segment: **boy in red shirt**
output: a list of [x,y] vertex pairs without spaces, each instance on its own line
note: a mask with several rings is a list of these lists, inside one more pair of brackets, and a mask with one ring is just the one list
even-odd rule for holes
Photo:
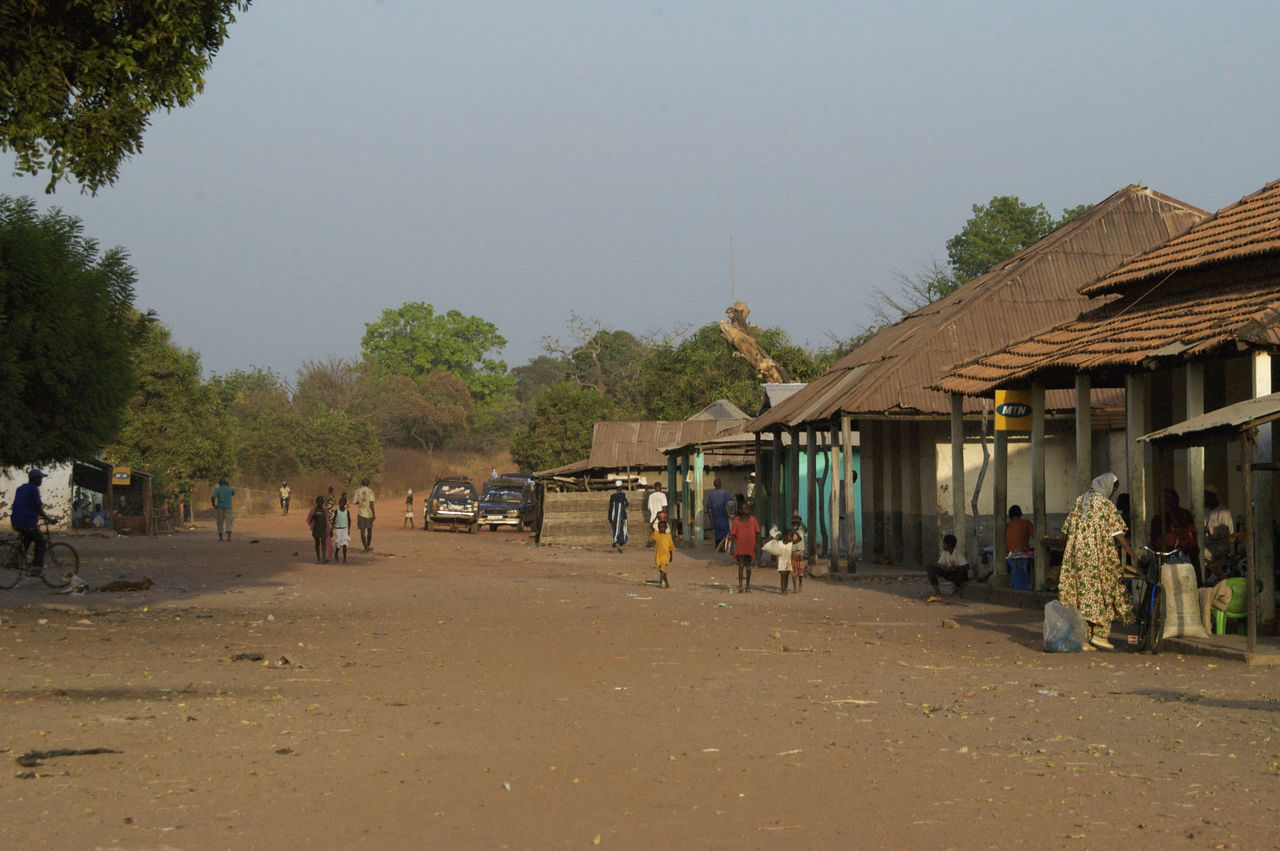
[[740,500],[738,504],[738,514],[733,520],[728,536],[733,541],[735,557],[738,567],[739,593],[745,593],[750,591],[751,568],[756,555],[760,529],[758,522],[750,513],[746,500]]

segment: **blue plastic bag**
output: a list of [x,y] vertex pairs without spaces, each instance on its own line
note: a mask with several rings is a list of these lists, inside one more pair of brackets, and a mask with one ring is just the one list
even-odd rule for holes
[[1087,624],[1076,609],[1064,605],[1055,599],[1046,604],[1043,637],[1044,647],[1047,652],[1080,652],[1087,637]]

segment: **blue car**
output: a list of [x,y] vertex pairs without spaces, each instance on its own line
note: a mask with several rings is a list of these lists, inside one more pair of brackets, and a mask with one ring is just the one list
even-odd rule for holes
[[536,505],[530,481],[504,478],[489,481],[485,486],[484,493],[480,500],[478,520],[480,525],[488,525],[491,531],[495,531],[504,526],[520,530],[533,524],[536,516]]

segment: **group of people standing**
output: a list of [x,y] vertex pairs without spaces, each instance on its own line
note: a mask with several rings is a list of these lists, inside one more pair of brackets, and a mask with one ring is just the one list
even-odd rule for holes
[[[334,487],[329,487],[326,495],[320,495],[315,498],[315,503],[308,513],[306,521],[312,533],[317,563],[327,563],[341,555],[341,561],[346,564],[350,539],[351,517],[347,493],[343,492],[335,501]],[[357,510],[356,520],[363,552],[372,552],[372,533],[375,516],[375,496],[369,485],[369,479],[365,477],[353,495]]]

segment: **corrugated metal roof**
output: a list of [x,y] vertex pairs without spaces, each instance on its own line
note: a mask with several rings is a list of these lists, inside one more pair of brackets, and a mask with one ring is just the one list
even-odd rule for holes
[[1169,275],[1251,257],[1274,254],[1280,251],[1280,180],[1269,183],[1262,189],[1219,211],[1215,215],[1103,276],[1081,291],[1091,296],[1125,291],[1144,281],[1154,282]]
[[1235,403],[1142,436],[1137,439],[1158,444],[1173,446],[1200,445],[1207,442],[1238,437],[1243,429],[1280,419],[1280,392]]
[[746,421],[742,419],[714,420],[598,422],[594,426],[591,452],[587,462],[587,469],[620,470],[646,468],[665,468],[667,460],[661,448],[706,440],[724,431],[738,431]]
[[1273,258],[1274,273],[1237,278],[1225,267],[1176,278],[1154,292],[1133,293],[1047,331],[1035,335],[952,371],[936,385],[947,392],[986,396],[999,387],[1028,386],[1033,379],[1047,386],[1070,386],[1078,372],[1090,372],[1097,383],[1117,381],[1140,364],[1153,359],[1203,357],[1223,348],[1234,350],[1239,343],[1261,346],[1280,346],[1280,265]]
[[[1077,315],[1090,304],[1078,290],[1115,266],[1203,220],[1208,213],[1141,186],[1128,186],[996,268],[881,331],[809,385],[752,421],[747,428],[754,431],[828,420],[840,412],[872,417],[950,415],[948,396],[932,387],[952,366]],[[1074,408],[1073,399],[1049,399],[1050,407]],[[969,399],[965,410],[976,413],[981,403]]]

